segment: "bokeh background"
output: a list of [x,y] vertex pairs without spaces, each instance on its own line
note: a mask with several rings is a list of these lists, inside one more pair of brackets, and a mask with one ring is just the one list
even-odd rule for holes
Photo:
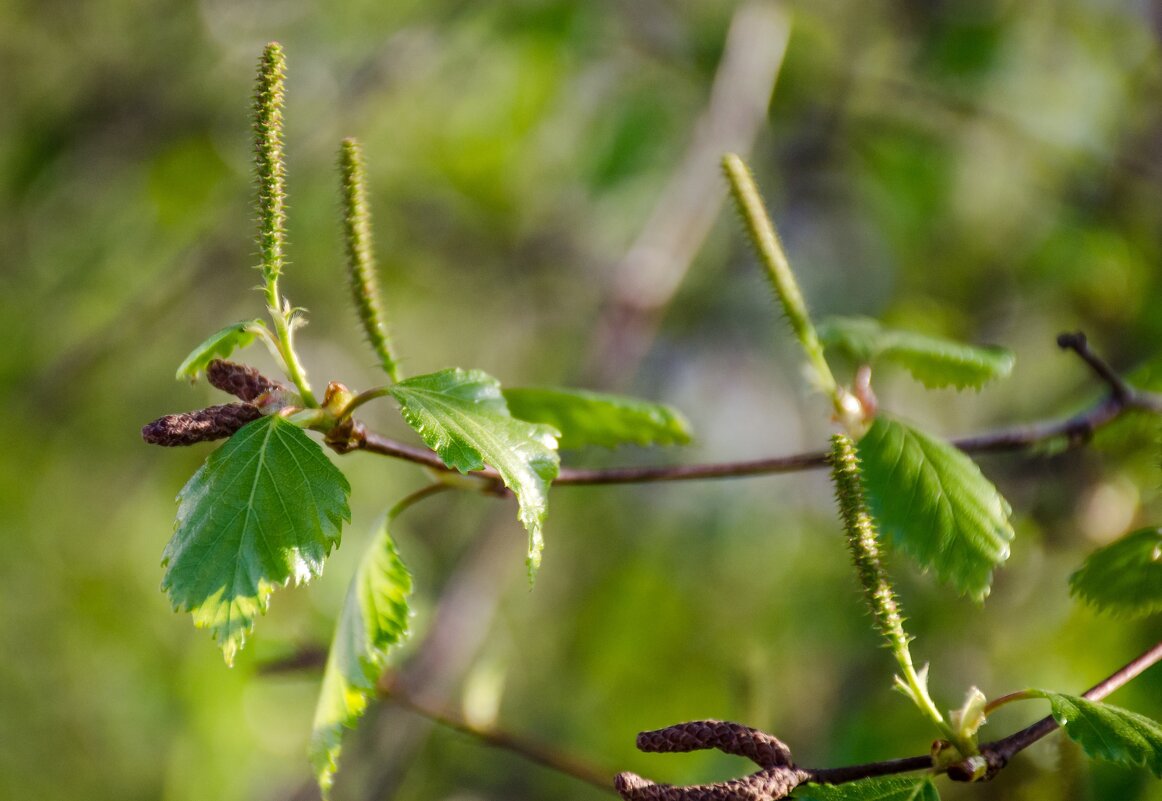
[[[1018,364],[1010,380],[977,394],[926,393],[897,373],[877,376],[881,403],[947,436],[1068,414],[1102,392],[1079,362],[1054,348],[1056,332],[1081,328],[1116,367],[1157,381],[1162,323],[1162,10],[1143,0],[1007,0],[754,2],[633,0],[412,1],[114,0],[88,4],[43,0],[0,6],[0,398],[0,797],[39,799],[311,799],[305,750],[319,674],[309,667],[270,675],[262,668],[326,645],[354,560],[381,511],[425,480],[414,467],[359,453],[340,459],[354,486],[354,521],[319,582],[278,593],[235,669],[160,593],[160,555],[172,529],[175,494],[212,446],[164,452],[141,443],[139,426],[158,415],[219,402],[211,389],[174,382],[174,366],[212,330],[259,314],[247,121],[254,66],[263,43],[278,39],[288,51],[289,297],[311,311],[300,342],[314,382],[379,383],[345,299],[334,161],[341,136],[364,142],[387,305],[407,372],[479,366],[510,384],[557,383],[623,390],[676,405],[691,418],[697,442],[670,452],[565,453],[576,466],[749,458],[821,447],[829,430],[825,405],[804,386],[797,356],[724,197],[715,162],[726,146],[747,151],[816,312],[871,314],[909,328],[1013,347]],[[648,756],[633,751],[635,732],[699,716],[735,719],[778,733],[806,765],[835,765],[926,752],[932,734],[890,686],[891,661],[868,627],[821,473],[714,483],[554,490],[544,566],[531,593],[524,579],[522,534],[509,504],[475,496],[439,497],[400,519],[397,539],[417,581],[415,635],[398,660],[413,697],[612,772],[627,769],[682,784],[731,777],[744,766],[720,755]],[[1089,551],[1128,529],[1162,520],[1156,425],[1137,419],[1076,452],[987,457],[982,466],[1013,502],[1018,540],[984,607],[962,600],[892,557],[919,658],[932,661],[934,694],[949,707],[974,683],[992,696],[1031,685],[1079,692],[1160,638],[1162,620],[1103,620],[1069,599],[1066,579]],[[601,791],[382,703],[348,741],[337,799],[597,799]],[[1149,773],[1089,763],[1056,736],[1028,751],[987,788],[940,786],[947,799],[1162,799]],[[1154,669],[1112,699],[1162,718],[1162,671]],[[1028,706],[995,716],[997,736],[1044,713]],[[408,437],[386,404],[366,415],[382,431]]]

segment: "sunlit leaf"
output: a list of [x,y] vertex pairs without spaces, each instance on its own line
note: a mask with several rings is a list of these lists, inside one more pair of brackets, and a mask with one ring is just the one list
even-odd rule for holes
[[870,507],[880,527],[901,550],[961,592],[980,600],[988,594],[993,570],[1007,559],[1014,533],[1008,518],[1012,508],[969,457],[953,446],[894,419],[880,416],[857,445]]
[[253,626],[254,617],[265,612],[272,589],[293,580],[297,584],[318,576],[330,549],[339,542],[342,523],[351,519],[348,505],[349,483],[316,443],[299,428],[277,416],[266,416],[246,425],[211,455],[180,492],[175,534],[165,549],[162,564],[168,568],[162,583],[176,609],[192,612],[196,626],[210,628],[230,664]]
[[561,433],[560,448],[577,448],[594,445],[612,448],[625,444],[647,445],[664,445],[685,444],[690,440],[689,424],[681,413],[672,407],[625,396],[559,388],[507,388],[502,390],[512,416],[522,420],[550,425]]
[[1133,532],[1091,554],[1081,568],[1070,577],[1070,586],[1073,594],[1101,610],[1123,615],[1142,615],[1162,611],[1162,528],[1152,527]]
[[261,318],[232,324],[214,333],[192,351],[177,369],[176,379],[196,379],[214,359],[229,357],[236,350],[247,346],[265,330],[265,325]]
[[1053,716],[1071,739],[1079,743],[1088,755],[1094,758],[1140,767],[1148,767],[1157,777],[1162,778],[1162,724],[1152,719],[1128,710],[1078,697],[1046,691],[1035,691],[1035,694],[1050,701]]
[[974,346],[922,334],[886,328],[873,319],[862,317],[832,317],[823,321],[819,327],[819,336],[825,346],[841,351],[857,362],[870,364],[882,359],[901,365],[926,386],[932,388],[951,386],[979,388],[992,379],[1007,377],[1011,372],[1015,358],[1010,350],[993,346]]
[[414,377],[392,385],[389,391],[399,403],[405,420],[440,457],[445,464],[464,473],[482,469],[486,464],[496,469],[518,500],[520,521],[529,533],[528,560],[530,580],[539,566],[543,544],[542,530],[547,511],[549,485],[558,473],[557,431],[549,426],[516,419],[509,412],[498,381],[482,371],[451,368],[436,373]]
[[929,777],[901,776],[887,776],[867,779],[836,785],[812,784],[803,785],[794,792],[793,798],[814,801],[940,801],[938,791]]
[[328,656],[311,735],[309,751],[318,782],[325,797],[331,786],[338,764],[345,728],[351,728],[363,714],[386,664],[390,649],[407,636],[409,621],[408,598],[412,589],[411,576],[399,556],[389,531],[390,519],[385,518],[364,554],[349,587]]

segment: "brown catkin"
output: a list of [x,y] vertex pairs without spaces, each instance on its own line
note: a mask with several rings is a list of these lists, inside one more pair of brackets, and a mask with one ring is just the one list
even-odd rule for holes
[[142,428],[142,436],[147,443],[165,446],[185,446],[229,437],[248,423],[262,416],[261,411],[254,405],[247,403],[233,403],[211,407],[191,412],[168,415],[153,421]]
[[640,751],[659,753],[687,752],[697,750],[716,749],[726,753],[745,757],[764,768],[791,765],[791,753],[788,747],[772,735],[737,723],[715,720],[702,720],[679,724],[653,731],[641,732],[637,738],[637,746]]
[[247,402],[252,402],[265,393],[278,389],[286,389],[282,385],[265,377],[255,368],[220,359],[216,359],[210,362],[206,370],[207,379],[212,386]]
[[800,784],[810,778],[806,772],[790,767],[778,767],[761,771],[744,778],[704,785],[678,786],[654,783],[632,773],[622,773],[615,777],[615,788],[625,801],[777,801],[787,796]]

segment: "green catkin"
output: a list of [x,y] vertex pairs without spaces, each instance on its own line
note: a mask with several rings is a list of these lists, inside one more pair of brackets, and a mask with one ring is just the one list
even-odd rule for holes
[[270,43],[265,48],[259,63],[257,84],[254,101],[255,160],[258,189],[259,245],[262,262],[261,269],[268,284],[277,279],[283,269],[285,234],[285,165],[282,128],[285,91],[285,56],[280,44]]
[[369,210],[366,194],[366,179],[361,149],[357,140],[348,137],[341,144],[339,160],[342,190],[344,236],[349,280],[353,301],[364,331],[384,370],[394,383],[399,380],[399,370],[383,320],[382,306],[379,295]]
[[278,281],[284,267],[285,229],[285,184],[286,172],[283,143],[283,118],[286,62],[282,46],[273,42],[265,47],[259,62],[254,102],[255,163],[256,167],[258,220],[259,227],[258,240],[266,301],[276,329],[278,348],[287,372],[306,406],[313,408],[318,405],[293,346],[293,322],[296,312],[279,294]]
[[723,159],[722,165],[734,200],[776,296],[795,335],[806,354],[819,382],[819,388],[833,400],[839,413],[843,412],[837,384],[825,359],[822,345],[810,319],[806,305],[783,248],[750,170],[739,156],[728,153]]
[[847,434],[837,434],[832,437],[830,460],[837,499],[849,549],[875,626],[892,652],[902,675],[896,677],[896,684],[946,737],[953,739],[966,755],[974,752],[972,742],[956,736],[927,692],[926,670],[916,672],[908,645],[910,640],[903,627],[903,618],[888,576],[881,563],[877,529],[867,506],[855,444]]
[[880,561],[879,546],[876,527],[867,507],[856,450],[851,438],[844,434],[837,434],[832,437],[831,465],[836,496],[847,539],[848,547],[876,627],[894,652],[906,652],[908,640],[893,590]]

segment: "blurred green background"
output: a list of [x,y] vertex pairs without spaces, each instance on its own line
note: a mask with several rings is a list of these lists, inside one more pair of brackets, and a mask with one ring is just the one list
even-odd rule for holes
[[[1150,368],[1162,335],[1162,11],[1130,0],[748,3],[701,0],[525,0],[511,3],[227,0],[75,3],[43,0],[0,6],[0,443],[0,797],[39,799],[312,799],[305,752],[319,672],[259,673],[262,665],[326,643],[354,560],[381,510],[424,481],[413,467],[358,453],[340,460],[354,484],[354,519],[325,576],[309,588],[280,590],[234,670],[160,591],[160,556],[172,527],[175,494],[211,446],[163,452],[140,442],[140,425],[162,414],[220,402],[211,389],[173,382],[173,368],[212,330],[261,313],[251,208],[248,113],[254,65],[265,41],[280,40],[288,51],[289,297],[312,312],[299,341],[315,382],[378,383],[345,297],[334,161],[340,137],[364,141],[387,305],[407,372],[479,366],[509,383],[566,383],[615,388],[678,405],[693,420],[697,443],[675,452],[565,453],[575,465],[752,458],[821,447],[830,428],[823,403],[803,387],[799,362],[731,212],[716,213],[722,182],[683,184],[675,174],[705,175],[717,158],[686,154],[716,121],[757,136],[750,156],[814,311],[875,315],[905,327],[1013,347],[1018,358],[1013,378],[980,394],[924,393],[895,373],[878,376],[881,403],[949,436],[1067,414],[1101,393],[1082,365],[1053,346],[1057,331],[1082,329],[1118,369]],[[739,720],[778,733],[805,765],[835,765],[925,752],[932,734],[890,686],[892,663],[868,627],[821,473],[716,483],[554,490],[544,566],[532,593],[523,578],[523,536],[508,503],[444,495],[400,519],[398,541],[417,581],[415,636],[399,660],[415,696],[597,765],[683,783],[729,778],[743,765],[715,754],[663,757],[635,753],[635,732],[701,716]],[[1066,579],[1088,552],[1131,527],[1162,521],[1155,423],[1131,420],[1080,453],[987,457],[982,466],[1014,503],[1018,540],[986,606],[966,602],[892,557],[920,660],[932,660],[934,694],[949,707],[974,683],[991,696],[1032,685],[1079,692],[1160,638],[1162,620],[1106,621],[1069,600]],[[381,704],[349,740],[335,794],[338,799],[602,798],[600,791]],[[1150,773],[1088,763],[1056,736],[1025,753],[989,787],[940,786],[947,799],[1162,799]],[[1162,670],[1155,669],[1114,696],[1114,702],[1162,718]],[[671,222],[657,276],[628,255],[653,214]],[[996,736],[1044,714],[1040,705],[996,715]],[[406,438],[388,406],[368,411],[369,423]],[[759,105],[759,117],[733,116],[730,87]],[[790,38],[773,95],[770,81],[789,18]],[[681,212],[713,220],[705,236]]]

